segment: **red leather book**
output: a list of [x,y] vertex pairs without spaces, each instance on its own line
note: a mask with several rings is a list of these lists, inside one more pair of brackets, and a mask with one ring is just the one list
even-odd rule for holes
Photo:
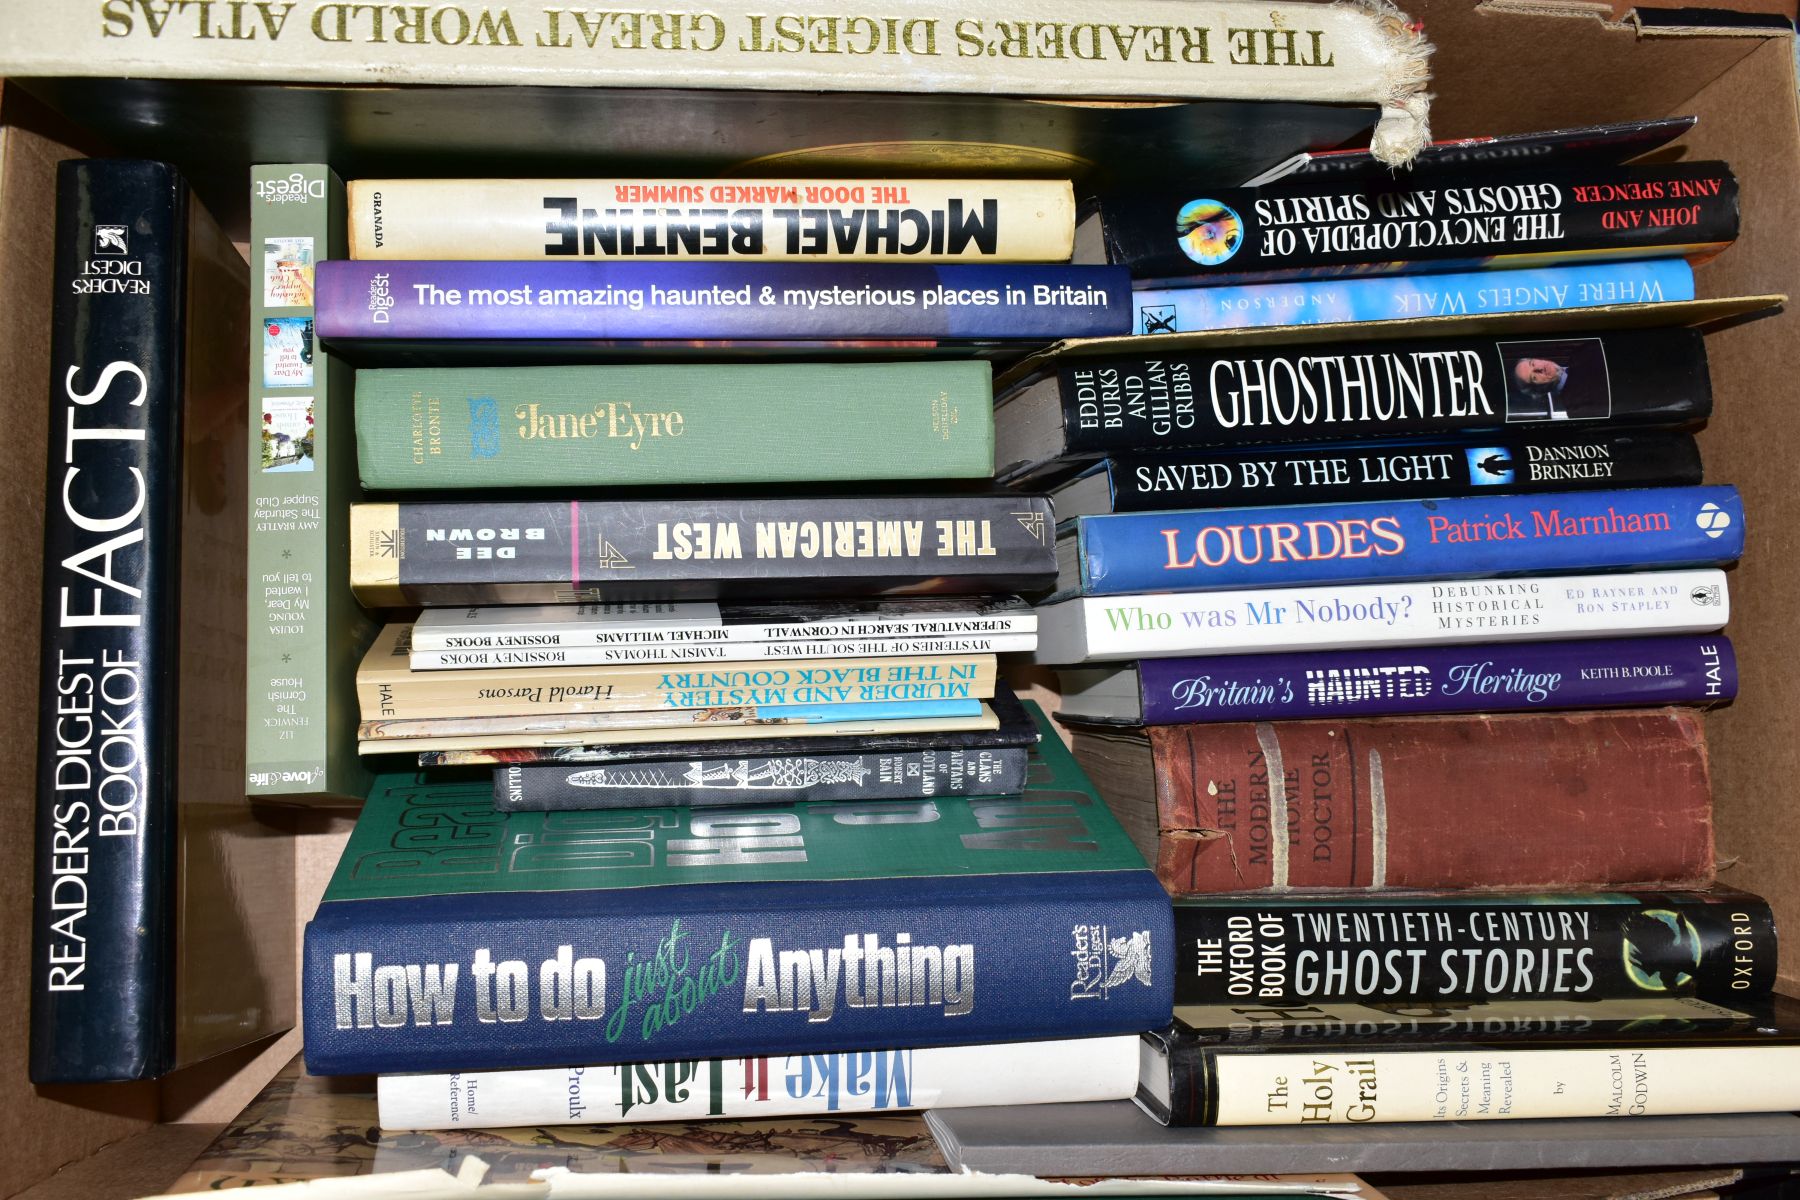
[[1174,894],[1337,888],[1496,888],[1547,891],[1702,888],[1714,881],[1714,848],[1707,758],[1700,716],[1683,709],[1166,726],[1149,728],[1157,806],[1156,866],[1159,879]]

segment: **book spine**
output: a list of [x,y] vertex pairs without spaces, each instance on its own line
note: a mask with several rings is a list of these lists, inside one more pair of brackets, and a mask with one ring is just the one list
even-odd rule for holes
[[617,762],[621,750],[641,749],[655,759],[691,747],[740,745],[745,753],[765,753],[783,743],[799,743],[798,754],[827,741],[856,749],[874,742],[897,743],[913,734],[932,744],[946,735],[965,733],[989,736],[997,725],[992,714],[981,711],[981,702],[952,702],[975,705],[975,711],[964,715],[862,719],[751,721],[749,726],[701,723],[679,728],[637,728],[563,737],[493,734],[463,737],[439,737],[363,742],[362,753],[416,753],[420,766],[491,766],[533,762]]
[[1038,496],[895,496],[795,500],[643,502],[623,501],[361,504],[352,507],[351,573],[357,596],[365,605],[463,605],[731,597],[735,600],[880,594],[979,594],[1039,591],[1054,579],[1053,515],[1048,501]]
[[[402,84],[673,88],[1244,99],[1411,106],[1423,123],[1426,42],[1401,16],[1359,9],[1225,2],[1205,11],[1171,10],[1159,0],[1123,1],[1097,25],[1088,9],[1064,0],[1034,0],[1007,20],[974,14],[949,0],[914,0],[899,19],[808,0],[774,14],[749,0],[732,0],[700,11],[605,29],[580,24],[568,9],[493,8],[405,26],[383,25],[369,9],[337,8],[234,14],[223,24],[184,9],[156,19],[119,4],[94,21],[52,6],[9,24],[4,50],[9,74],[134,76],[292,81],[295,62],[306,62],[309,80],[388,86]],[[1268,40],[1244,57],[1230,47],[1250,33]],[[1031,42],[1033,27],[1050,37],[1041,53]],[[384,47],[379,62],[365,51],[372,42]]]
[[683,805],[692,807],[815,801],[895,800],[947,796],[1006,796],[1024,792],[1028,752],[1025,748],[953,749],[887,754],[851,754],[684,760],[612,766],[508,766],[495,771],[495,808],[502,810],[581,810]]
[[1081,563],[1080,592],[1093,596],[1297,585],[1618,569],[1723,565],[1739,558],[1744,538],[1742,502],[1732,486],[1548,494],[1534,497],[1469,497],[1419,501],[1372,502],[1082,517],[1076,521]]
[[621,181],[596,179],[383,179],[354,181],[350,187],[350,254],[356,259],[516,260],[578,258],[780,260],[1062,262],[1073,252],[1074,193],[1069,181],[875,179],[716,180],[677,178]]
[[1730,614],[1726,573],[1716,570],[1639,572],[1630,574],[1270,589],[1075,600],[1040,608],[1039,645],[1033,658],[1045,664],[1262,652],[1509,642],[1629,634],[1705,634],[1723,628]]
[[1739,676],[1730,640],[1716,636],[1587,640],[1470,647],[1430,647],[1146,660],[1137,667],[1144,724],[1155,724],[1414,714],[1722,704],[1736,696]]
[[342,182],[324,165],[295,164],[252,168],[250,255],[258,273],[252,294],[249,395],[258,400],[249,440],[248,639],[245,793],[284,800],[361,800],[370,782],[350,736],[354,716],[350,709],[356,654],[373,633],[372,623],[350,594],[347,565],[348,501],[357,497],[350,429],[351,371],[314,340],[314,273],[317,262],[344,254]]
[[358,734],[363,741],[510,734],[603,734],[624,730],[655,730],[668,742],[697,726],[712,730],[728,726],[807,724],[827,722],[872,722],[980,715],[981,700],[962,700],[808,704],[610,712],[521,717],[477,717],[367,720],[359,723]]
[[546,666],[571,666],[652,663],[779,661],[783,660],[981,654],[1030,651],[1036,646],[1036,634],[1014,634],[997,636],[902,638],[868,641],[821,640],[714,643],[699,645],[628,645],[560,647],[550,646],[437,651],[413,649],[409,661],[412,670],[485,669],[527,665]]
[[733,706],[982,699],[992,694],[996,669],[992,655],[858,660],[799,660],[762,666],[733,664],[573,667],[546,674],[540,664],[475,671],[414,672],[404,666],[408,656],[402,643],[399,668],[365,665],[357,680],[364,719],[568,714],[659,709],[713,709]]
[[1693,300],[1695,293],[1692,267],[1680,259],[1655,260],[1434,275],[1327,279],[1277,283],[1143,289],[1134,294],[1133,333],[1144,335],[1245,327],[1273,327],[1440,316],[1589,308],[1623,304]]
[[[694,366],[690,365],[362,370],[357,373],[357,460],[363,484],[372,489],[739,484],[799,481],[989,478],[993,472],[991,369],[984,361],[917,363]],[[843,420],[846,397],[854,397],[855,421]]]
[[413,625],[413,652],[537,648],[591,649],[629,646],[646,649],[702,645],[731,647],[733,653],[768,642],[895,642],[932,638],[1010,638],[1030,635],[1036,631],[1036,615],[1029,610],[992,616],[922,616],[915,619],[826,621],[795,623],[780,621],[708,624],[670,622],[664,625],[642,625],[571,617],[563,621],[513,625],[503,624],[505,610],[486,610],[496,618],[494,623],[432,624],[428,618],[445,610],[431,610]]
[[325,902],[307,928],[302,989],[307,1067],[317,1075],[435,1070],[452,1061],[466,1070],[755,1055],[776,1043],[795,1053],[824,1053],[877,1045],[898,1048],[1132,1033],[1168,1022],[1171,1008],[1169,901],[1147,871],[940,878],[922,890],[915,881],[871,879],[560,892],[549,912],[541,894],[517,893]]
[[[1323,347],[1303,351],[1271,346],[1176,357],[1151,354],[1069,363],[1057,372],[1067,453],[1071,456],[1194,449],[1287,441],[1351,442],[1442,433],[1504,430],[1510,446],[1529,436],[1578,439],[1571,421],[1672,426],[1704,420],[1713,408],[1704,337],[1694,328],[1604,331],[1578,336],[1402,340]],[[1363,480],[1331,470],[1292,481],[1343,485]],[[1287,480],[1266,475],[1239,477],[1240,486]],[[1266,447],[1257,453],[1280,455],[1281,447]],[[1232,481],[1208,481],[1208,490]],[[1589,439],[1611,435],[1594,429]]]
[[[1165,726],[1148,729],[1157,774],[1158,876],[1175,896],[1262,890],[1485,888],[1535,891],[1680,890],[1709,886],[1714,876],[1710,781],[1699,716],[1681,709],[1602,712]],[[1551,803],[1545,797],[1579,797],[1579,802]]]
[[423,1075],[382,1075],[377,1081],[378,1119],[383,1130],[416,1130],[726,1119],[746,1120],[841,1113],[879,1114],[915,1109],[1129,1099],[1137,1088],[1139,1067],[1138,1038],[1116,1037],[900,1050],[889,1049],[636,1064]]
[[1355,183],[1288,181],[1269,188],[1218,188],[1197,199],[1191,189],[1175,194],[1118,193],[1096,201],[1109,261],[1131,268],[1134,279],[1216,283],[1327,274],[1542,264],[1570,259],[1635,258],[1713,253],[1734,240],[1738,231],[1737,181],[1721,162],[1676,163],[1555,170],[1513,168],[1425,180],[1385,177]]
[[1129,274],[1116,267],[883,264],[878,267],[808,263],[463,262],[435,261],[322,263],[318,271],[318,333],[325,338],[387,340],[413,339],[836,340],[870,339],[1033,340],[1124,334],[1131,328]]
[[1790,1110],[1800,1102],[1800,1046],[1750,1044],[1694,1046],[1604,1045],[1560,1049],[1463,1046],[1440,1050],[1316,1049],[1298,1053],[1237,1053],[1206,1049],[1204,1107],[1178,1107],[1172,1124],[1259,1125],[1456,1121],[1519,1118],[1635,1117]]
[[45,520],[29,1075],[38,1084],[153,1078],[173,1066],[176,994],[174,932],[178,875],[175,801],[184,356],[181,325],[186,299],[187,187],[168,165],[132,160],[73,160],[58,165],[51,337],[50,458]]
[[1579,1001],[1692,996],[1724,1005],[1764,1000],[1774,988],[1777,963],[1776,928],[1767,902],[1743,893],[1713,893],[1526,897],[1502,894],[1466,893],[1401,899],[1315,898],[1299,904],[1270,897],[1185,901],[1175,905],[1177,1005],[1255,1004],[1271,1007],[1352,1001],[1373,1004],[1457,1004],[1495,1000]]
[[1596,430],[1590,437],[1552,441],[1501,435],[1474,442],[1394,442],[1373,446],[1327,446],[1209,454],[1129,455],[1112,458],[1106,465],[1114,513],[1135,513],[1187,508],[1423,499],[1662,486],[1698,486],[1703,478],[1699,450],[1691,435],[1657,431],[1618,432]]
[[[815,728],[852,730],[849,736],[816,736],[787,724],[746,730],[742,725],[759,723],[753,719],[719,727],[699,726],[705,736],[693,737],[694,727],[667,730],[651,741],[605,742],[590,740],[578,745],[433,750],[419,753],[419,766],[488,766],[553,762],[595,764],[665,760],[673,756],[688,758],[800,756],[817,753],[887,753],[918,750],[973,749],[1036,745],[1038,731],[1003,682],[988,705],[997,720],[981,727],[918,729],[904,720],[856,721],[835,720]],[[674,716],[697,715],[674,710]]]

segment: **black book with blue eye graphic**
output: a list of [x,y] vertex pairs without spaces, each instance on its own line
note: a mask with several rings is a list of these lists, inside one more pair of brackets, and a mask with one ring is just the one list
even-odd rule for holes
[[1411,273],[1543,266],[1560,262],[1665,257],[1706,258],[1728,246],[1738,234],[1737,182],[1720,162],[1683,162],[1657,165],[1475,171],[1453,177],[1284,182],[1261,188],[1209,188],[1200,183],[1160,192],[1119,192],[1095,197],[1077,230],[1075,261],[1128,267],[1135,282],[1232,283],[1298,277]]

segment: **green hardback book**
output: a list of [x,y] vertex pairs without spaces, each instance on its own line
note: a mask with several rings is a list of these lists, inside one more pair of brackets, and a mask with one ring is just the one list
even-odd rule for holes
[[359,466],[364,486],[378,490],[542,486],[606,486],[989,478],[994,468],[991,369],[984,361],[863,364],[634,365],[360,370],[356,375]]
[[247,686],[245,791],[252,797],[298,802],[358,801],[366,794],[370,777],[356,753],[355,666],[375,627],[349,590],[348,508],[358,495],[349,436],[352,372],[316,345],[313,336],[313,267],[320,258],[343,256],[344,185],[323,165],[272,165],[253,168],[251,180],[251,296]]
[[447,1070],[749,1053],[777,1044],[793,1052],[987,1042],[1134,1032],[1166,1022],[1172,1009],[1171,907],[1165,893],[1054,732],[1033,749],[1023,796],[556,812],[495,812],[488,782],[436,782],[419,775],[379,778],[306,935],[306,1058],[315,1074]]

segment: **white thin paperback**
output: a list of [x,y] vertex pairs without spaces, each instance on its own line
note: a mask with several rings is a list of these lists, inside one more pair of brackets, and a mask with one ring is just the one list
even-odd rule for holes
[[474,1128],[777,1117],[852,1112],[875,1113],[937,1107],[1129,1099],[1138,1086],[1138,1037],[1126,1036],[918,1049],[815,1053],[641,1064],[382,1076],[378,1081],[379,1121],[386,1130]]
[[448,670],[524,666],[575,666],[644,663],[742,662],[800,659],[869,658],[923,655],[1028,652],[1037,647],[1036,633],[1019,634],[902,638],[879,640],[819,640],[713,643],[702,645],[627,645],[556,647],[508,647],[437,651],[414,648],[408,661],[412,670]]
[[[482,765],[494,762],[487,752],[518,748],[571,748],[677,741],[715,741],[762,736],[773,738],[866,737],[921,733],[988,731],[1000,726],[992,709],[983,703],[981,712],[975,716],[871,721],[713,725],[686,725],[675,728],[633,728],[564,733],[499,733],[358,740],[361,754],[433,752],[472,752],[470,757],[439,765]],[[568,761],[580,761],[579,754],[571,754]]]
[[1729,600],[1725,573],[1715,568],[1598,575],[1572,575],[1083,598],[1041,607],[1037,662],[1052,664],[1331,648],[1335,649],[1712,632],[1727,624]]
[[1626,1117],[1788,1111],[1800,1108],[1800,1045],[1761,1044],[1749,1033],[1741,1044],[1693,1047],[1636,1046],[1514,1050],[1477,1045],[1434,1051],[1313,1049],[1300,1053],[1218,1054],[1213,1077],[1218,1096],[1217,1125],[1247,1125],[1446,1121],[1615,1116]]
[[411,644],[415,652],[514,648],[737,645],[800,640],[828,641],[948,638],[1029,634],[1037,629],[1037,614],[1021,602],[945,606],[938,602],[893,602],[894,612],[861,612],[815,619],[726,624],[717,603],[570,605],[425,609],[414,623]]

